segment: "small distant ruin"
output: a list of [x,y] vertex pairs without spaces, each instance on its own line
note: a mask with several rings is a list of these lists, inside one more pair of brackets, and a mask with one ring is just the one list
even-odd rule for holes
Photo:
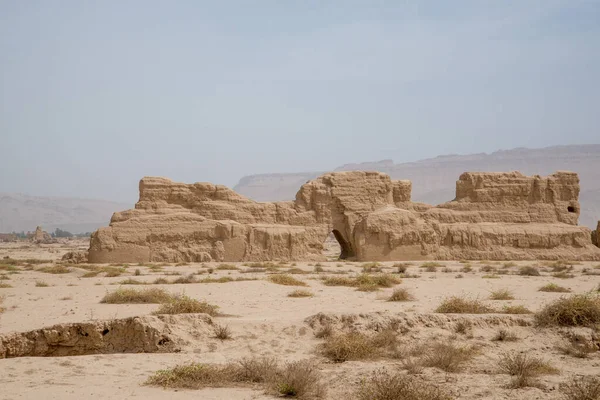
[[135,209],[114,213],[109,227],[101,228],[92,235],[88,261],[97,263],[162,261],[173,262],[298,260],[323,260],[323,244],[331,232],[339,243],[342,259],[378,261],[440,259],[522,260],[537,259],[600,260],[600,249],[593,244],[591,229],[577,225],[580,211],[578,174],[571,172],[557,172],[548,176],[525,176],[518,172],[499,173],[465,172],[456,183],[456,199],[436,206],[411,201],[411,182],[406,180],[391,180],[388,175],[376,172],[353,171],[329,173],[302,185],[294,201],[261,203],[245,198],[227,187],[208,183],[177,183],[165,178],[145,177],[139,183],[140,197]]
[[43,231],[42,227],[38,226],[37,226],[35,231],[32,235],[31,240],[33,243],[40,244],[50,244],[58,242],[49,234],[45,231]]

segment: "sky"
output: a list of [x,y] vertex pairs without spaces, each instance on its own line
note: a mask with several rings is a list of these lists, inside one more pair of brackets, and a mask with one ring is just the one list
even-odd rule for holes
[[244,1],[164,0],[53,0],[0,0],[0,147],[3,161],[0,171],[0,191],[49,196],[69,196],[133,202],[137,199],[137,183],[142,176],[165,176],[181,182],[207,181],[232,186],[245,174],[331,170],[345,163],[390,159],[403,162],[449,154],[489,152],[504,148],[600,143],[600,0],[359,0],[299,1],[265,0]]

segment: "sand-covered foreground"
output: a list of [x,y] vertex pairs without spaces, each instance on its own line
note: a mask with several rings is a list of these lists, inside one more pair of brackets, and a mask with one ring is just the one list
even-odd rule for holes
[[[22,357],[0,359],[0,399],[136,398],[271,399],[263,384],[234,383],[220,388],[178,389],[150,386],[143,384],[155,371],[189,363],[223,364],[251,357],[272,357],[283,363],[308,359],[314,360],[329,399],[357,399],[356,390],[378,370],[408,374],[422,384],[437,386],[453,399],[560,399],[565,397],[559,386],[581,376],[600,375],[600,333],[589,327],[535,327],[533,314],[506,314],[505,306],[522,306],[535,313],[556,299],[575,294],[596,293],[600,283],[600,270],[595,263],[554,265],[532,262],[443,262],[423,268],[423,262],[408,263],[403,274],[390,262],[373,265],[345,262],[245,265],[238,263],[212,263],[181,265],[64,265],[67,270],[45,269],[57,263],[37,263],[33,260],[57,260],[68,250],[85,247],[85,243],[32,246],[2,244],[0,256],[18,260],[0,264],[0,296],[4,297],[0,319],[0,335],[22,344],[21,333],[61,324],[63,328],[70,325],[83,336],[86,330],[113,321],[100,341],[114,340],[105,346],[83,350],[76,340],[48,347],[50,332],[29,336],[30,344],[44,336],[46,348],[20,349]],[[161,288],[175,295],[184,295],[220,307],[218,316],[195,315],[151,316],[160,304],[101,304],[102,297],[120,288]],[[316,338],[329,328],[335,338],[354,332],[368,338],[386,334],[385,346],[359,360],[335,362],[320,349],[328,338]],[[537,357],[557,370],[536,374],[531,387],[511,388],[511,377],[499,370],[499,361],[505,354]],[[155,351],[151,347],[136,346],[137,337],[115,322],[136,316],[137,335],[163,334],[169,342],[154,353],[126,353],[121,351]],[[435,313],[442,302],[455,295],[493,308],[480,314]],[[430,365],[433,349],[443,349],[445,344],[469,353],[456,369]],[[371,278],[388,277],[392,283],[377,290],[371,280],[358,286],[327,286],[362,275],[366,271]],[[275,275],[289,275],[308,286],[283,286],[270,280]],[[404,288],[415,298],[411,301],[387,301],[394,290]],[[572,291],[568,293],[542,292],[537,289],[552,282]],[[229,326],[231,338],[223,341],[215,337],[216,326]],[[491,293],[507,289],[512,300],[490,300]],[[539,276],[519,275],[521,266],[534,266]],[[313,297],[287,297],[292,291],[307,290]],[[494,340],[502,329],[513,336],[512,340]],[[581,345],[571,343],[573,338],[585,343],[585,353]],[[69,356],[69,351],[91,354]],[[178,279],[195,283],[172,283]],[[154,283],[162,277],[167,283]],[[130,338],[113,338],[122,334]]]

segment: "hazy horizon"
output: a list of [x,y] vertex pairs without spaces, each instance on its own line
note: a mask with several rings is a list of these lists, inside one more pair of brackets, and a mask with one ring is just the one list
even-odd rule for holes
[[392,159],[398,164],[447,154],[491,153],[500,149],[598,143],[600,120],[600,2],[587,0],[530,0],[495,2],[398,1],[260,2],[258,7],[247,2],[170,1],[84,2],[69,0],[57,2],[0,2],[0,121],[5,167],[0,170],[0,192],[18,192],[32,195],[93,198],[127,202],[137,199],[137,183],[142,176],[159,175],[186,182],[208,181],[233,187],[243,175],[330,170],[343,164]]

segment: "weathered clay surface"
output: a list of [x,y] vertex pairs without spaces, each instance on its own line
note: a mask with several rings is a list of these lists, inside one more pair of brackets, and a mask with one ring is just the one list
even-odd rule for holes
[[0,336],[0,358],[62,356],[69,356],[93,354],[126,353],[141,353],[170,352],[177,351],[180,345],[184,343],[186,327],[192,329],[197,334],[213,324],[210,316],[203,314],[176,316],[166,315],[138,317],[101,321],[96,321],[68,324],[62,324],[27,332],[9,334]]
[[134,209],[114,214],[109,227],[99,229],[92,236],[89,254],[89,262],[210,261],[322,260],[323,241],[333,232],[341,247],[341,257],[368,260],[449,259],[600,259],[600,250],[592,244],[590,229],[577,226],[579,211],[579,180],[576,173],[558,172],[547,177],[525,176],[517,172],[503,173],[463,173],[457,182],[455,200],[435,207],[411,201],[411,181],[391,181],[388,175],[375,172],[331,172],[304,184],[297,193],[295,202],[260,203],[250,200],[223,186],[201,183],[190,184],[176,183],[164,178],[145,178],[140,181],[140,198]]

